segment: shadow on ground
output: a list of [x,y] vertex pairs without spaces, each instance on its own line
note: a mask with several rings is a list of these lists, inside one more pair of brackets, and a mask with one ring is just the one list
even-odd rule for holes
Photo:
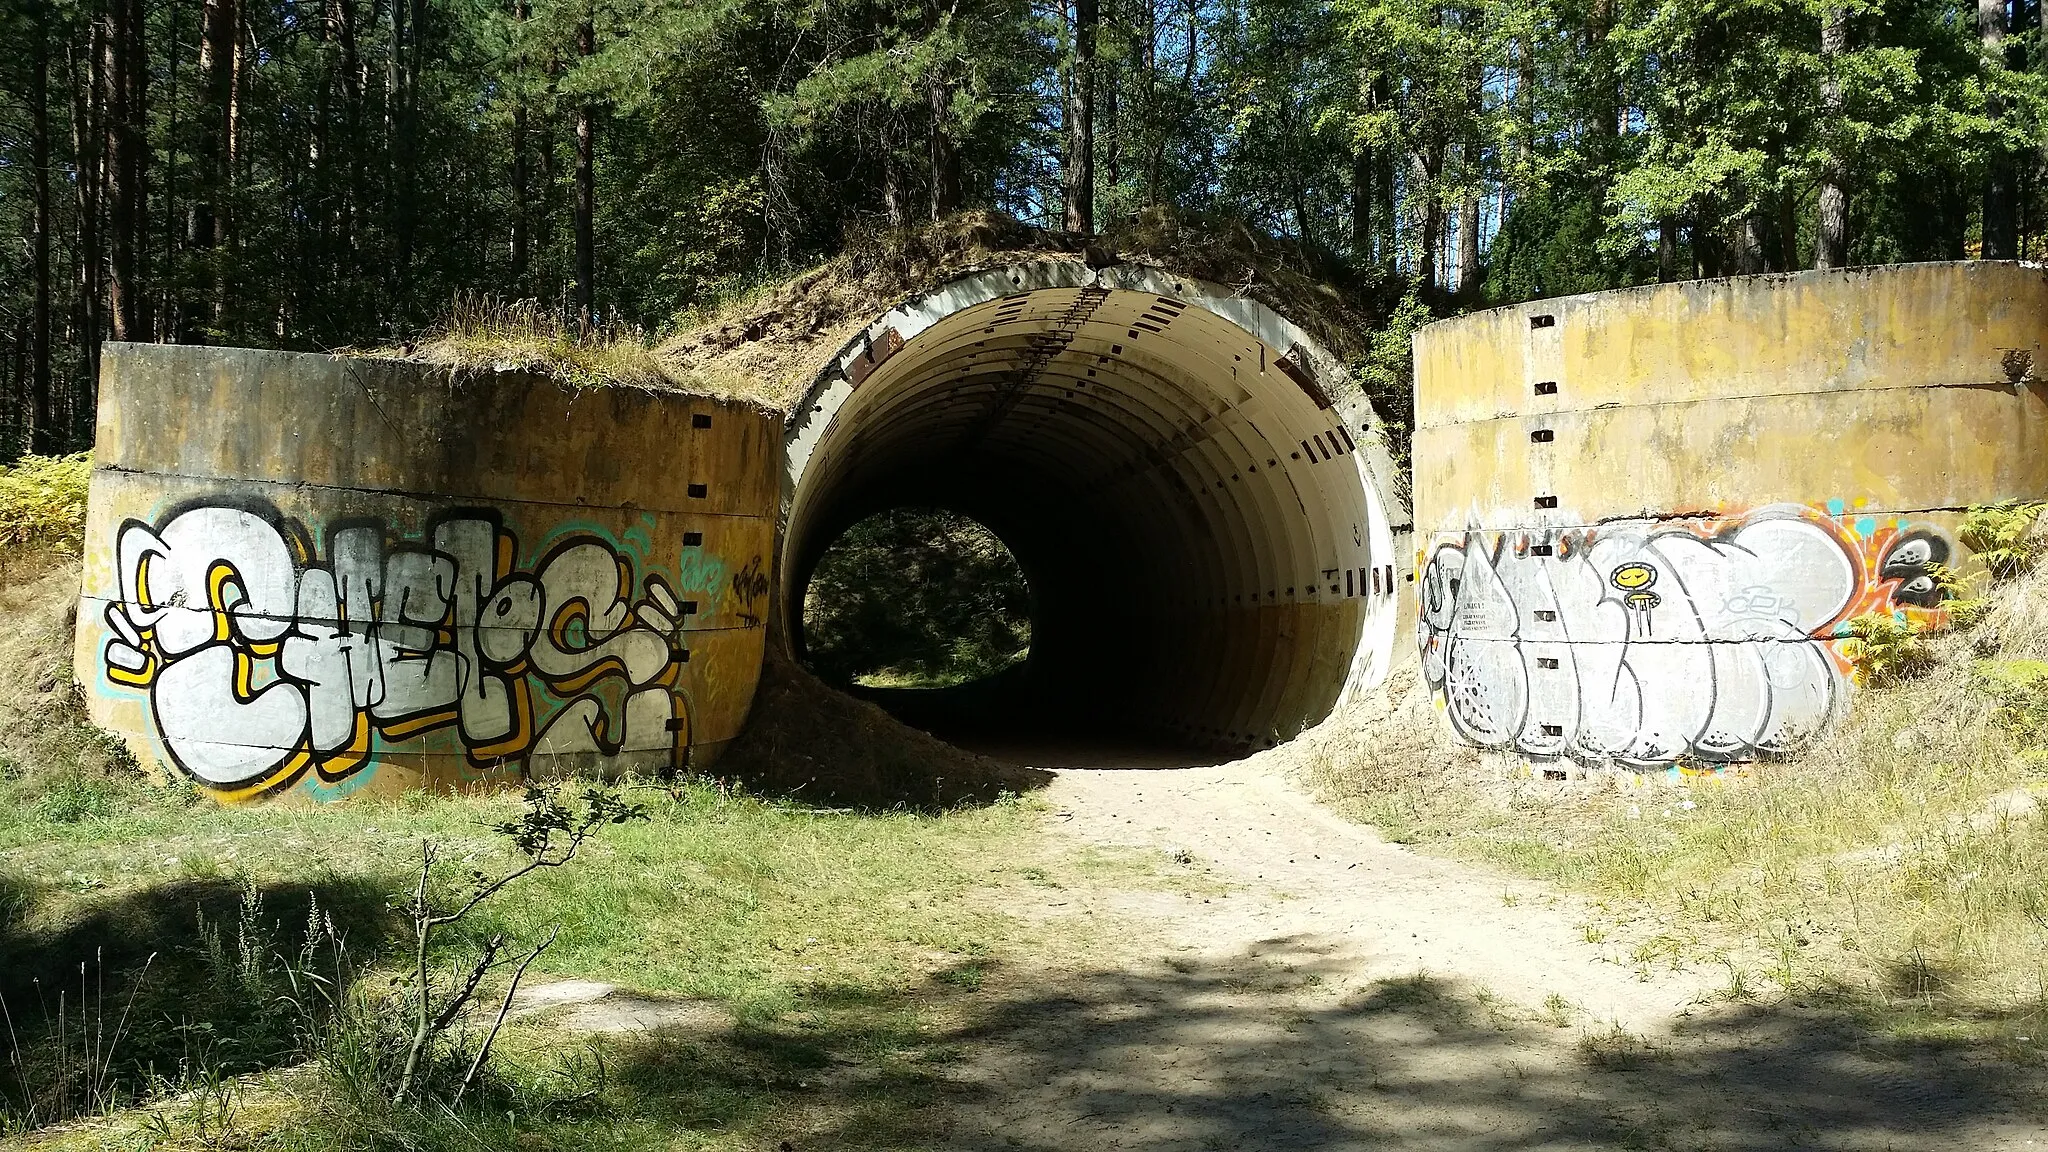
[[[0,873],[0,1053],[0,1121],[61,1118],[143,1097],[166,1080],[176,1082],[192,1068],[229,1076],[298,1062],[307,1056],[305,1000],[315,991],[284,971],[295,960],[327,977],[373,956],[399,927],[385,901],[391,886],[385,878],[334,875],[252,887],[231,878],[180,880],[89,900],[55,920],[39,910],[47,893],[17,876]],[[302,947],[315,914],[345,937],[347,955]]]
[[932,1146],[961,1149],[1368,1149],[1691,1148],[1732,1150],[2018,1148],[2048,1137],[2041,1121],[2041,1068],[2007,1059],[1981,1042],[1902,1042],[1868,1022],[1851,1005],[1705,1010],[1668,1035],[1647,1039],[1591,1029],[1559,1005],[1547,1019],[1425,975],[1345,987],[1353,962],[1312,939],[1280,939],[1224,961],[1157,961],[1132,970],[1053,974],[974,967],[972,981],[944,972],[920,998],[931,1025],[914,1031],[872,1025],[901,1018],[911,1004],[864,1003],[859,1027],[782,1025],[713,1038],[649,1034],[618,1050],[617,1076],[645,1107],[686,1083],[689,1108],[661,1111],[662,1119],[690,1126],[738,1119],[704,1112],[706,1086],[729,1082],[736,1098],[758,1090],[797,1106],[810,1122],[787,1133],[793,1147]]

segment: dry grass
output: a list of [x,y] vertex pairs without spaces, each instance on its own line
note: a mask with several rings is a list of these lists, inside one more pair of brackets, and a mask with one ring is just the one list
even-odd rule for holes
[[[894,305],[973,271],[1025,260],[1082,260],[1080,239],[1030,228],[1002,214],[976,210],[915,227],[853,236],[839,256],[806,272],[725,302],[713,310],[680,318],[678,332],[657,349],[668,370],[757,381],[749,394],[785,409],[857,331]],[[1356,364],[1367,354],[1367,336],[1392,304],[1373,288],[1343,293],[1319,277],[1311,261],[1289,243],[1261,236],[1234,222],[1199,220],[1155,208],[1093,243],[1118,258],[1160,266],[1215,282],[1268,305],[1303,327],[1343,360]]]
[[374,349],[364,355],[399,358],[438,365],[543,372],[578,386],[618,386],[668,389],[680,384],[663,369],[642,333],[626,328],[602,328],[587,332],[566,321],[558,312],[535,301],[506,302],[484,297],[459,298],[443,321],[417,341],[399,347]]
[[1569,784],[1533,780],[1513,762],[1460,746],[1408,670],[1382,702],[1361,704],[1306,736],[1289,758],[1308,784],[1348,813],[1420,846],[1495,862],[1599,897],[1644,940],[1630,958],[1640,964],[1718,960],[1729,967],[1731,989],[1842,997],[1901,1029],[1955,1030],[2032,1052],[2048,1003],[2048,832],[2039,804],[2048,797],[2048,754],[2022,737],[2029,714],[2048,719],[2044,696],[2009,696],[2002,715],[1986,668],[2019,668],[2030,683],[2030,662],[2048,660],[2048,576],[2036,574],[1996,593],[1986,619],[1967,632],[1933,638],[1934,669],[1893,687],[1861,691],[1848,722],[1795,760],[1736,769],[1682,788],[1616,771]]
[[[850,236],[839,256],[799,274],[725,297],[677,317],[666,336],[613,328],[585,334],[536,302],[459,301],[445,321],[415,343],[363,353],[452,366],[512,368],[548,372],[580,386],[648,387],[740,398],[785,411],[858,330],[897,304],[974,271],[1025,260],[1083,260],[1083,243],[1075,237],[1033,229],[997,212],[974,211],[900,230],[878,230]],[[1225,285],[1290,317],[1348,363],[1363,361],[1368,334],[1392,305],[1375,285],[1341,292],[1320,278],[1313,260],[1296,247],[1228,221],[1195,220],[1164,210],[1151,210],[1094,244],[1120,258],[1165,267]]]

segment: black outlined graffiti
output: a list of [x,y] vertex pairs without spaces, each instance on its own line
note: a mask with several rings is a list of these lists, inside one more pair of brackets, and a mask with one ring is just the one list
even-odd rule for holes
[[[636,575],[633,555],[593,532],[572,533],[557,541],[525,572],[512,568],[519,544],[491,512],[466,512],[439,519],[419,541],[392,541],[380,524],[353,521],[329,526],[324,562],[304,528],[268,509],[202,505],[181,510],[156,527],[130,520],[116,539],[119,592],[105,607],[104,667],[109,682],[148,694],[155,726],[171,763],[203,785],[233,798],[266,794],[312,774],[331,784],[359,773],[369,761],[374,740],[395,747],[433,731],[452,731],[471,764],[483,768],[561,757],[645,753],[678,764],[688,741],[687,706],[676,684],[687,653],[680,601],[661,575]],[[537,692],[554,707],[538,720]]]
[[1868,535],[1804,506],[1778,506],[1731,520],[1624,520],[1576,530],[1468,534],[1442,540],[1424,564],[1419,597],[1419,640],[1425,674],[1461,737],[1472,744],[1539,757],[1650,766],[1685,760],[1726,761],[1784,754],[1812,737],[1839,715],[1850,682],[1835,639],[1845,620],[1874,610],[1938,614],[1944,597],[1931,569],[1952,555],[1948,542],[1929,528],[1872,524]]

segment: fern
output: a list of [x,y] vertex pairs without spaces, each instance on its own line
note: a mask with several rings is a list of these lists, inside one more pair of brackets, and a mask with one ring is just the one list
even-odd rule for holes
[[1887,613],[1869,613],[1847,621],[1850,638],[1845,641],[1843,650],[1851,662],[1856,683],[1866,687],[1885,687],[1918,675],[1933,665],[1933,657],[1924,640],[1925,626]]
[[91,461],[90,452],[61,457],[23,456],[13,467],[0,467],[0,546],[38,548],[74,555],[82,549]]
[[1971,507],[1958,530],[1958,539],[1977,556],[1995,580],[2009,580],[2027,571],[2040,556],[2043,546],[2032,531],[2046,504],[2008,500],[1992,505]]
[[1943,596],[1942,608],[1946,609],[1949,623],[1956,627],[1966,629],[1980,622],[1989,612],[1992,603],[1988,598],[1972,596],[1974,582],[1956,569],[1944,564],[1936,563],[1928,565],[1928,573]]

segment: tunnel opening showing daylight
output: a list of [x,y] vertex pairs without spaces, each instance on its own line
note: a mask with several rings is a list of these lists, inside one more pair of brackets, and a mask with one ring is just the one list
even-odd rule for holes
[[1202,282],[1131,264],[1093,271],[1078,263],[1048,260],[975,274],[894,309],[864,330],[817,379],[786,427],[787,521],[781,558],[780,625],[802,659],[804,603],[820,558],[854,523],[894,508],[944,508],[986,526],[1014,555],[1030,586],[1029,656],[996,677],[931,694],[883,693],[878,700],[907,721],[963,743],[1083,738],[1233,753],[1271,746],[1320,721],[1346,693],[1385,676],[1399,600],[1384,450],[1371,459],[1378,429],[1364,401],[1343,398],[1343,370],[1301,330],[1261,304]]

